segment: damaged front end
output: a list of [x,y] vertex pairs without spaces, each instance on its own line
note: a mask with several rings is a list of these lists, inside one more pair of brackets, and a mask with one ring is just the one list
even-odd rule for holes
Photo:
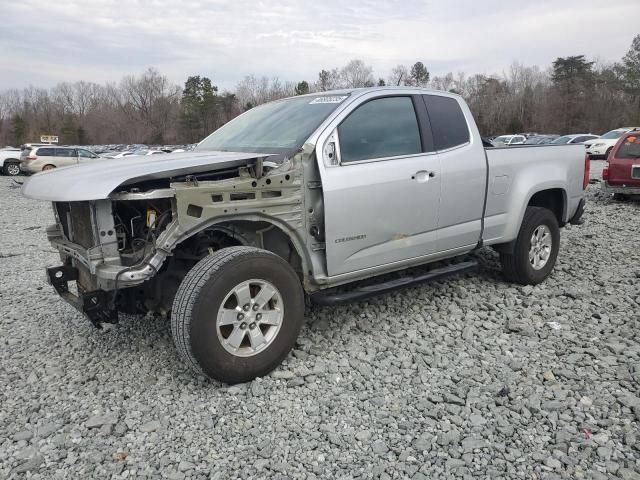
[[[254,245],[263,247],[278,242],[275,233],[268,228],[278,222],[294,237],[304,230],[304,215],[301,160],[304,155],[300,152],[291,159],[275,163],[256,157],[243,161],[243,165],[162,177],[156,174],[119,185],[105,199],[75,200],[53,200],[56,223],[47,229],[49,241],[60,253],[62,265],[47,269],[48,280],[60,296],[86,315],[96,327],[117,321],[119,313],[167,313],[180,283],[190,268],[212,251],[232,245]],[[278,246],[281,256],[291,256],[295,247]]]

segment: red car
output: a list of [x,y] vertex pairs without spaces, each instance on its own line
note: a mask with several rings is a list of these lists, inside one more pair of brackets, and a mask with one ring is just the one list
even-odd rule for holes
[[602,188],[604,192],[613,193],[615,198],[622,201],[632,195],[640,195],[640,131],[632,131],[622,136],[611,152],[602,173]]

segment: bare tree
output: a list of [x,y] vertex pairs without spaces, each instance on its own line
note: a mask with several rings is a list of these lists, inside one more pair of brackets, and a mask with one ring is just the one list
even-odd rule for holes
[[372,67],[368,66],[360,59],[352,60],[340,70],[340,76],[345,87],[348,88],[354,88],[367,87],[375,85],[375,81],[373,75],[373,71]]
[[410,76],[408,68],[404,65],[400,64],[393,68],[389,77],[388,78],[387,84],[391,86],[397,86],[406,85],[409,80],[409,76]]

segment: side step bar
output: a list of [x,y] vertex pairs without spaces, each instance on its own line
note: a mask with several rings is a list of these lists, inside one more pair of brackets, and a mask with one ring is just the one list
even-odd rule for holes
[[433,269],[427,272],[414,276],[401,277],[376,284],[357,287],[352,290],[341,292],[337,292],[333,289],[316,292],[310,295],[310,299],[314,304],[323,305],[333,305],[347,303],[368,298],[398,289],[442,279],[451,276],[472,271],[476,269],[478,265],[476,261],[466,261]]

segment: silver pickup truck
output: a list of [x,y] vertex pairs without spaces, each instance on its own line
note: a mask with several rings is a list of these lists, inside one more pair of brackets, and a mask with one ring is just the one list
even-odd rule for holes
[[551,273],[559,250],[559,227],[580,221],[589,174],[583,146],[522,146],[506,148],[485,148],[468,107],[457,94],[411,88],[376,88],[326,92],[289,98],[253,108],[212,133],[191,152],[161,156],[104,160],[91,165],[62,168],[32,176],[23,187],[25,197],[52,201],[56,222],[46,230],[51,243],[60,253],[62,265],[47,269],[49,281],[61,296],[82,311],[97,326],[118,320],[118,312],[139,313],[152,311],[170,314],[174,340],[180,354],[194,370],[228,383],[247,381],[275,369],[293,347],[302,323],[306,301],[333,305],[473,269],[473,251],[487,245],[499,252],[506,279],[523,284],[538,284]]

